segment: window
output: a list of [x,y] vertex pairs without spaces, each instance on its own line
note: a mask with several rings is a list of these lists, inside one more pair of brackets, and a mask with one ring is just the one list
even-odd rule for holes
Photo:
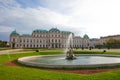
[[15,42],[15,38],[13,38],[13,42]]
[[53,38],[52,41],[53,42],[54,42]]
[[60,38],[59,41],[60,43]]
[[25,44],[22,46],[25,47]]
[[54,41],[57,42],[57,39]]
[[32,45],[29,46],[32,47]]

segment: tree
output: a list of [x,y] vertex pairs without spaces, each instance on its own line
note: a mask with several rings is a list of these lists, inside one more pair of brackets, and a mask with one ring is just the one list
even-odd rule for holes
[[7,41],[1,41],[0,39],[0,47],[7,47]]
[[107,39],[106,44],[107,48],[120,48],[120,39],[112,39],[112,38],[108,40]]

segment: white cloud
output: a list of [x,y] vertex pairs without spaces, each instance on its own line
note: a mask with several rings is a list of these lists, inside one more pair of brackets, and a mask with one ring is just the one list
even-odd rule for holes
[[[73,26],[77,26],[72,22],[70,21],[72,21],[72,17],[70,16],[66,16],[68,15],[61,14],[57,12],[55,12],[49,9],[41,7],[35,8],[26,8],[16,7],[18,8],[10,9],[3,10],[4,13],[7,13],[5,14],[0,13],[0,14],[4,16],[0,19],[1,24],[2,23],[6,23],[4,25],[10,26],[8,25],[14,26],[18,29],[22,31],[22,32],[26,32],[27,31],[23,30],[23,26],[24,27],[29,30],[32,29],[38,28],[51,29],[49,28],[55,27],[66,29],[70,30],[71,29],[72,29],[74,33],[74,29],[75,30]],[[63,25],[60,27],[60,26],[58,27],[58,25]],[[67,27],[68,28],[63,28],[63,27]],[[7,16],[8,11],[9,13]]]
[[29,6],[25,8],[21,8],[19,4],[13,0],[5,0],[5,3],[4,1],[0,1],[0,3],[3,2],[4,2],[4,7],[3,5],[0,11],[1,18],[0,19],[0,25],[9,26],[15,26],[10,28],[12,28],[20,30],[20,32],[25,32],[27,33],[33,30],[33,29],[40,28],[49,29],[53,27],[57,27],[62,30],[69,30],[73,32],[78,35],[82,35],[86,33],[91,37],[97,37],[111,35],[115,34],[119,34],[119,29],[120,23],[119,25],[120,19],[120,10],[119,12],[120,4],[119,6],[120,2],[119,0],[78,0],[63,0],[65,1],[57,0],[45,0],[46,2],[46,7],[44,8],[40,6],[35,8],[30,8]]

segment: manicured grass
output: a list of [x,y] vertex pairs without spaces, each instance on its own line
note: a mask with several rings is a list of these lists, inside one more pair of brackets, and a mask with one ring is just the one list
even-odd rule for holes
[[[9,54],[10,57],[9,58],[7,54],[1,55],[0,56],[0,80],[120,80],[120,70],[107,72],[100,73],[94,74],[84,75],[86,74],[80,74],[64,73],[55,72],[44,70],[33,68],[25,67],[11,66],[5,65],[6,62],[16,59],[20,57],[28,56],[37,55],[43,55],[54,54],[58,54],[62,53],[62,52],[58,50],[57,52],[57,49],[55,53],[55,51],[51,52],[53,51],[48,52],[44,51],[46,52],[33,52],[29,53],[13,54]],[[120,53],[116,53],[106,52],[103,54],[120,54]],[[86,53],[84,52],[80,52],[76,51],[74,52],[78,54],[82,53],[87,54],[87,52]],[[97,52],[96,52],[92,54],[97,54]],[[90,55],[91,53],[88,52]]]

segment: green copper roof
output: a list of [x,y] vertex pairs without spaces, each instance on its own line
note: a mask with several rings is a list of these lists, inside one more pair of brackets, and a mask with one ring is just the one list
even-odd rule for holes
[[15,29],[14,31],[12,31],[11,35],[19,35],[16,31]]
[[68,31],[60,31],[63,33],[70,34],[72,32]]
[[89,39],[88,35],[86,34],[82,37],[85,39]]
[[28,37],[32,35],[29,34],[23,34],[22,36]]
[[[55,28],[51,28],[49,31],[50,32],[61,32],[67,34],[69,34],[73,32],[67,31],[60,31],[59,29]],[[37,29],[32,32],[48,32],[47,30]]]
[[48,31],[50,32],[60,32],[60,30],[56,28],[53,28]]
[[49,32],[47,30],[37,29],[32,32],[39,32],[37,33],[42,32]]

